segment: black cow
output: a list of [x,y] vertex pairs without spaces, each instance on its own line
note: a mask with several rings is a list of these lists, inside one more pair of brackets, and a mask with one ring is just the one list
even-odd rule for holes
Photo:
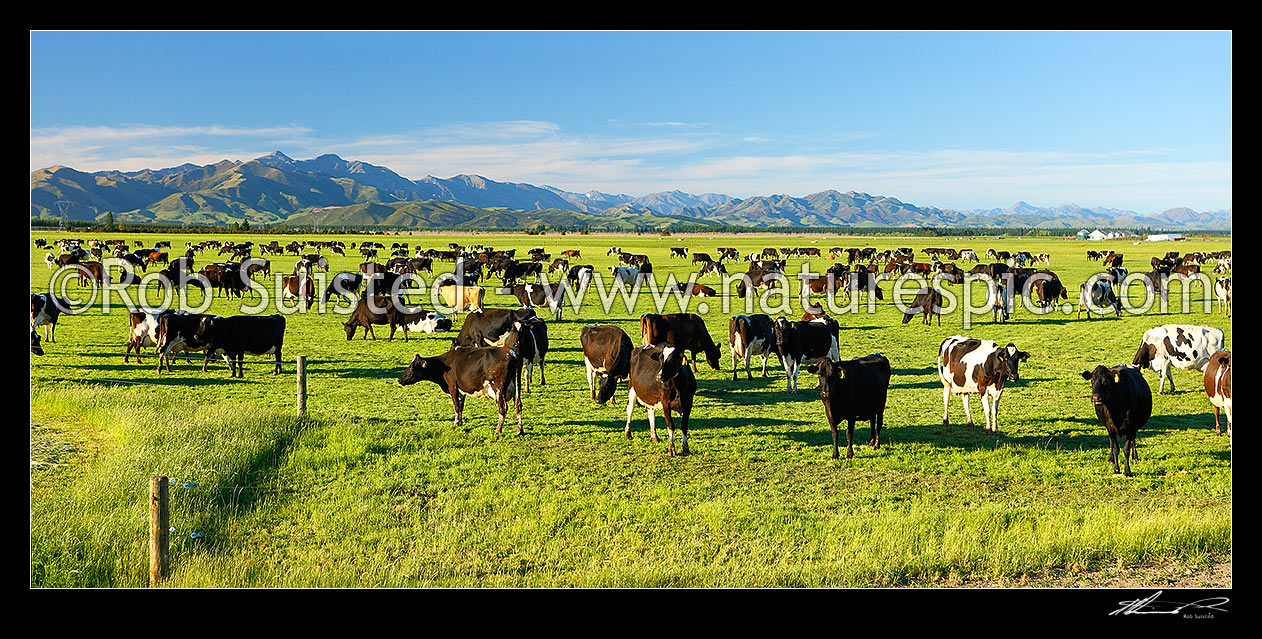
[[820,319],[809,321],[790,321],[784,318],[778,318],[774,324],[774,347],[786,371],[788,392],[797,393],[797,377],[801,367],[825,359],[840,360],[839,347],[839,326],[835,319],[825,317]]
[[428,357],[416,356],[398,379],[399,384],[405,386],[421,381],[432,381],[451,397],[454,409],[454,424],[457,429],[461,427],[465,396],[488,397],[497,402],[499,419],[495,434],[501,433],[507,412],[507,402],[511,397],[516,409],[519,435],[523,434],[520,388],[521,360],[509,347],[458,347],[440,356]]
[[682,438],[682,446],[679,455],[688,455],[687,427],[697,386],[695,377],[688,367],[682,350],[670,345],[645,345],[632,350],[630,360],[629,397],[624,435],[631,439],[631,418],[637,403],[647,407],[651,442],[659,443],[655,429],[654,410],[661,410],[667,423],[669,440],[668,448],[670,455],[675,456],[673,411],[679,413]]
[[819,377],[820,396],[825,408],[825,414],[832,433],[833,448],[832,459],[839,459],[837,425],[843,420],[847,421],[847,459],[853,458],[853,446],[852,441],[855,422],[859,420],[869,421],[871,433],[869,445],[876,449],[880,449],[880,433],[883,427],[883,418],[891,375],[891,365],[887,358],[878,353],[869,356],[840,361],[825,359],[807,368],[808,372],[817,373]]
[[536,317],[535,311],[528,308],[514,309],[485,308],[480,311],[472,312],[466,315],[463,326],[453,342],[453,346],[470,347],[482,347],[490,345],[503,346],[509,332],[516,329],[515,325]]
[[718,345],[714,343],[709,334],[703,319],[698,315],[690,313],[660,314],[645,314],[641,316],[642,344],[664,344],[671,345],[692,354],[692,370],[696,371],[696,352],[703,352],[709,365],[715,370],[720,370],[719,362],[721,355]]
[[[602,405],[613,398],[619,380],[630,375],[630,356],[634,347],[630,337],[626,332],[616,326],[589,324],[582,329],[580,336],[591,397]],[[597,390],[596,377],[600,377],[599,390]]]
[[1139,369],[1122,365],[1109,368],[1099,364],[1093,371],[1082,371],[1081,376],[1091,383],[1092,399],[1098,419],[1108,432],[1110,440],[1110,451],[1109,460],[1113,465],[1114,473],[1121,472],[1118,466],[1119,438],[1125,437],[1124,465],[1126,477],[1132,476],[1129,463],[1132,458],[1138,460],[1135,444],[1137,433],[1147,422],[1152,412],[1152,395],[1151,390]]
[[246,353],[254,355],[273,355],[275,359],[274,375],[280,375],[285,323],[285,318],[277,313],[269,316],[240,315],[224,317],[207,317],[202,319],[194,336],[197,341],[207,344],[206,361],[210,359],[213,351],[222,351],[228,363],[231,377],[243,377],[243,358]]
[[752,379],[750,365],[753,355],[762,356],[762,377],[767,377],[767,362],[769,355],[775,352],[775,334],[773,322],[769,315],[763,314],[744,315],[740,314],[729,319],[729,338],[733,361],[733,380],[737,380],[737,362],[743,358],[748,379]]
[[510,287],[520,280],[532,275],[537,282],[542,272],[542,264],[538,262],[513,262],[504,267],[502,275],[504,288]]

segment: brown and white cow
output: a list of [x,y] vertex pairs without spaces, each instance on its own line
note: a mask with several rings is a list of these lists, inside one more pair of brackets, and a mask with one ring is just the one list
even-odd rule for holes
[[[630,373],[630,356],[634,348],[631,338],[620,328],[608,325],[588,324],[581,330],[580,337],[591,397],[600,405],[612,399],[619,380],[626,378]],[[599,385],[595,382],[599,378]]]
[[438,385],[452,399],[454,410],[454,426],[460,428],[462,421],[465,396],[490,398],[497,403],[499,418],[495,433],[500,435],[506,417],[508,401],[512,400],[516,409],[519,435],[523,434],[520,382],[522,362],[511,345],[503,347],[457,347],[439,356],[421,357],[418,353],[397,380],[402,387],[421,381],[429,381]]
[[679,414],[682,439],[681,455],[689,455],[687,429],[697,385],[695,377],[688,366],[682,350],[667,344],[645,345],[632,350],[630,361],[629,396],[624,434],[627,439],[631,439],[631,419],[637,403],[647,408],[651,442],[658,443],[655,425],[654,410],[661,410],[667,424],[669,441],[668,449],[671,456],[675,456],[673,411]]
[[1225,413],[1227,422],[1227,436],[1231,437],[1232,423],[1231,351],[1219,351],[1212,356],[1205,369],[1204,376],[1204,384],[1207,395],[1213,407],[1216,434],[1222,435],[1219,419],[1220,408]]
[[952,395],[961,395],[969,427],[973,425],[969,401],[971,394],[980,396],[984,409],[987,432],[998,433],[998,406],[1006,383],[1019,381],[1019,364],[1030,357],[1029,353],[1022,352],[1012,343],[1002,347],[996,341],[975,339],[959,335],[955,335],[944,340],[940,346],[937,367],[943,388],[944,427],[949,425],[948,412],[949,400]]

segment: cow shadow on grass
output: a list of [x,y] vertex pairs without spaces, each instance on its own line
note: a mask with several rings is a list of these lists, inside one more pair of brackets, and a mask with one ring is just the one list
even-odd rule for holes
[[[689,419],[689,432],[736,428],[748,429],[753,428],[766,429],[783,423],[779,420],[763,418],[723,417],[710,417],[699,414],[695,409]],[[561,426],[593,427],[587,430],[576,430],[576,434],[594,434],[615,433],[621,438],[626,425],[625,397],[616,410],[617,419],[601,420],[591,419],[576,421],[557,421],[551,422]],[[641,406],[637,406],[631,417],[631,428],[633,436],[647,436],[649,429],[646,410]],[[660,411],[655,411],[655,421],[660,439],[666,437],[666,422]],[[671,412],[677,431],[680,425],[680,417],[678,413]]]

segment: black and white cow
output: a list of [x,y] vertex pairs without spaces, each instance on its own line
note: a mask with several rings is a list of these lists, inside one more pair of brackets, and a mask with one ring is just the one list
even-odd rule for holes
[[457,347],[440,356],[422,357],[418,354],[398,378],[398,384],[405,386],[421,381],[429,381],[438,385],[452,399],[454,410],[454,426],[461,428],[465,396],[490,398],[497,403],[499,418],[495,433],[500,435],[506,417],[508,401],[512,400],[516,409],[519,435],[523,434],[520,382],[522,362],[511,347]]
[[790,321],[784,318],[778,318],[774,323],[774,348],[787,374],[787,391],[796,394],[798,373],[803,366],[816,363],[826,358],[835,361],[840,359],[839,348],[839,324],[829,316],[820,319],[808,321]]
[[775,331],[773,322],[770,316],[765,314],[756,314],[748,315],[740,314],[729,319],[729,340],[733,362],[733,380],[737,380],[737,362],[743,359],[748,379],[752,379],[750,364],[753,356],[760,356],[762,361],[762,377],[767,377],[767,362],[770,354],[775,353]]
[[55,344],[55,331],[60,315],[64,312],[69,312],[71,308],[69,302],[50,293],[46,294],[31,293],[31,330],[34,331],[41,326],[45,327],[45,341]]
[[[196,314],[161,313],[158,317],[156,345],[156,354],[159,359],[156,372],[160,373],[165,360],[168,373],[172,370],[170,364],[175,355],[181,351],[194,352],[206,352],[210,356],[216,352],[209,349],[209,344],[198,339],[196,335],[203,319],[220,316]],[[202,372],[206,372],[210,357],[203,360]]]
[[1091,383],[1092,392],[1091,396],[1099,421],[1109,434],[1110,442],[1110,461],[1114,468],[1114,473],[1120,472],[1118,465],[1119,437],[1125,438],[1124,464],[1126,477],[1132,476],[1129,463],[1132,458],[1138,460],[1135,443],[1138,430],[1145,425],[1152,413],[1152,397],[1151,390],[1139,369],[1122,365],[1109,368],[1099,364],[1093,371],[1082,371],[1081,376]]
[[[602,405],[612,399],[619,380],[626,378],[630,373],[630,356],[634,347],[631,339],[627,333],[617,326],[590,324],[581,329],[580,337],[591,397]],[[596,382],[598,376],[600,380],[598,390]]]
[[259,355],[273,355],[275,359],[274,375],[280,375],[285,323],[285,317],[278,314],[266,316],[241,315],[222,317],[203,317],[193,338],[207,345],[206,360],[210,359],[213,352],[222,351],[229,365],[231,377],[243,377],[243,364],[244,354]]
[[808,367],[809,372],[818,374],[821,399],[824,405],[826,418],[832,431],[833,450],[832,459],[839,459],[838,436],[837,424],[847,420],[847,459],[854,457],[852,440],[855,421],[870,421],[871,436],[868,444],[876,449],[880,449],[880,433],[883,427],[883,418],[891,375],[891,364],[882,354],[874,354],[869,356],[840,361],[826,359]]
[[980,340],[957,335],[945,339],[940,346],[937,363],[938,371],[943,387],[944,427],[949,425],[948,408],[951,395],[958,395],[962,397],[968,425],[973,425],[969,403],[969,395],[979,395],[983,404],[987,432],[998,433],[998,406],[1006,383],[1019,381],[1019,363],[1029,359],[1029,353],[1022,352],[1013,344],[1002,347],[992,340]]
[[1217,278],[1215,285],[1215,293],[1219,308],[1219,310],[1224,312],[1227,317],[1231,317],[1231,276]]
[[562,317],[562,310],[565,305],[565,286],[559,283],[550,285],[544,284],[525,283],[516,285],[512,289],[512,293],[524,307],[533,308],[537,307],[551,309],[555,321],[560,321]]
[[515,349],[523,364],[524,373],[523,392],[529,392],[532,377],[533,367],[537,365],[540,371],[540,385],[545,385],[544,363],[549,347],[547,324],[541,319],[535,317],[526,320],[515,326],[517,333]]
[[655,427],[654,410],[661,410],[667,424],[669,441],[668,449],[671,456],[675,456],[673,411],[679,414],[682,439],[681,455],[689,455],[687,433],[688,423],[697,386],[695,377],[688,366],[682,350],[670,345],[645,345],[632,350],[630,359],[629,396],[624,434],[627,439],[631,439],[631,419],[637,403],[647,408],[651,442],[659,443]]
[[1159,374],[1159,394],[1163,393],[1166,380],[1170,383],[1172,392],[1176,391],[1170,367],[1186,370],[1196,369],[1203,372],[1212,355],[1224,348],[1224,333],[1220,328],[1206,326],[1169,324],[1151,328],[1143,334],[1139,348],[1131,365],[1142,369],[1149,368]]
[[1094,281],[1089,280],[1080,285],[1080,298],[1077,311],[1076,318],[1080,318],[1083,308],[1087,310],[1089,320],[1093,308],[1103,316],[1105,309],[1112,308],[1118,317],[1121,313],[1121,302],[1115,291],[1112,283],[1103,279],[1098,279]]

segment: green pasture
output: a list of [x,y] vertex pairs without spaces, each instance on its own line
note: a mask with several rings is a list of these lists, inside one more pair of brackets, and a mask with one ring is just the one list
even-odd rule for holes
[[[668,457],[662,418],[660,444],[649,442],[645,409],[633,412],[633,440],[625,440],[626,389],[603,407],[589,399],[578,335],[587,322],[619,325],[639,343],[639,314],[657,311],[647,290],[630,311],[618,300],[607,314],[592,290],[579,311],[548,322],[547,383],[524,395],[525,435],[493,435],[496,411],[490,400],[469,399],[462,429],[453,428],[451,400],[430,383],[402,387],[395,381],[413,356],[445,353],[455,332],[385,340],[389,329],[375,328],[377,339],[346,341],[342,314],[312,312],[287,314],[283,375],[271,376],[271,358],[247,356],[245,379],[231,379],[221,359],[202,374],[200,354],[159,374],[151,354],[140,364],[122,361],[129,319],[116,294],[107,315],[100,297],[82,314],[61,317],[54,342],[31,362],[31,579],[34,587],[147,585],[147,488],[150,475],[172,476],[172,587],[428,586],[879,586],[984,585],[1119,566],[1172,564],[1190,569],[1231,560],[1231,447],[1227,436],[1217,436],[1199,372],[1175,371],[1176,392],[1154,397],[1154,416],[1142,431],[1132,479],[1114,474],[1081,370],[1132,361],[1143,331],[1164,323],[1221,326],[1232,348],[1231,322],[1213,303],[1213,290],[1187,286],[1191,309],[1182,312],[1183,284],[1172,285],[1167,310],[1080,319],[1061,310],[1039,316],[1020,306],[1005,325],[979,315],[966,331],[960,309],[929,326],[903,322],[886,282],[876,311],[839,314],[843,358],[882,352],[894,367],[880,451],[867,447],[867,423],[856,425],[855,458],[835,462],[814,376],[802,372],[798,395],[786,393],[784,371],[772,356],[768,377],[733,381],[727,322],[745,300],[691,299],[723,351],[721,372],[700,363],[688,457]],[[1153,254],[1230,249],[1229,238],[1141,244],[1001,237],[926,238],[801,235],[560,235],[419,234],[335,237],[443,248],[450,242],[508,248],[578,249],[608,284],[611,246],[650,256],[658,282],[696,272],[690,261],[667,257],[671,246],[712,253],[724,245],[749,253],[768,247],[817,247],[826,255],[808,263],[822,273],[829,247],[948,247],[1048,253],[1075,306],[1077,285],[1101,268],[1084,257],[1087,249],[1122,251],[1130,271],[1144,270]],[[942,339],[957,334],[1015,344],[1032,355],[1002,399],[997,437],[966,426],[961,402],[952,399],[949,427],[942,427],[942,388],[933,366]],[[183,253],[185,242],[210,239],[286,243],[303,235],[75,234],[85,239],[170,240],[172,257]],[[294,416],[295,358],[308,357],[308,417]],[[45,250],[31,249],[32,292],[48,292]],[[796,274],[806,258],[789,259],[789,317],[801,317]],[[492,279],[486,297],[487,306],[517,307]],[[331,272],[357,270],[358,252],[331,257]],[[208,313],[240,313],[241,300],[214,299]],[[291,271],[295,257],[270,256],[274,273]],[[973,402],[975,423],[984,424],[980,402]],[[225,260],[207,252],[194,263]]]

